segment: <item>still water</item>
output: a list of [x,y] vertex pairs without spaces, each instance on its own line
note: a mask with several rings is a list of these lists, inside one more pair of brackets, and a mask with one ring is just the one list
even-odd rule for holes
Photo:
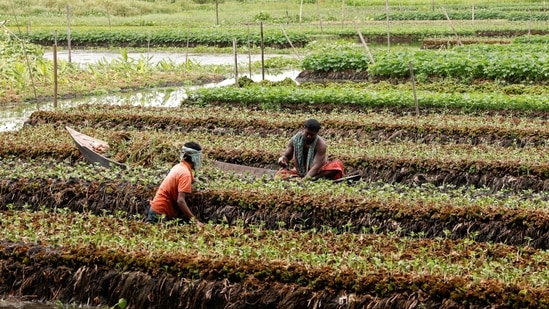
[[[179,64],[184,63],[188,60],[201,65],[234,65],[235,59],[234,55],[230,54],[192,54],[168,52],[127,52],[128,60],[135,60],[144,59],[151,63],[155,64],[162,60],[171,61]],[[121,53],[83,50],[72,50],[70,53],[71,62],[81,64],[96,63],[100,61],[111,61],[115,59],[121,59]],[[236,56],[238,64],[244,64],[261,60],[261,54],[241,54]],[[69,52],[66,50],[57,51],[57,56],[59,60],[69,61]],[[264,60],[276,57],[294,58],[290,55],[264,54]],[[53,54],[51,51],[44,54],[45,59],[53,60]]]
[[[138,92],[123,93],[64,100],[58,100],[58,108],[72,107],[84,104],[103,104],[162,107],[178,107],[187,96],[186,91],[199,87],[216,87],[235,84],[234,78],[229,78],[219,83],[209,84],[201,86],[170,88],[162,88]],[[37,110],[54,110],[53,101],[43,103],[21,104],[0,108],[0,131],[15,131],[21,128],[32,113]],[[128,53],[128,58],[135,59],[146,57],[151,61],[158,61],[168,59],[177,62],[184,62],[187,57],[203,65],[208,64],[234,64],[234,55],[190,55],[171,53],[156,53]],[[86,51],[72,51],[71,56],[71,62],[84,64],[105,60],[109,61],[116,58],[120,58],[120,54],[114,53]],[[290,70],[274,75],[265,74],[265,80],[278,81],[290,78],[295,80],[300,70]],[[262,80],[263,76],[259,73],[251,76],[244,74],[256,82]],[[261,60],[261,55],[251,55],[251,57],[241,57],[245,62],[250,58],[254,61]],[[68,51],[57,54],[59,59],[68,60]],[[264,58],[278,57],[281,55],[265,55]],[[46,53],[45,58],[52,58],[52,53]]]

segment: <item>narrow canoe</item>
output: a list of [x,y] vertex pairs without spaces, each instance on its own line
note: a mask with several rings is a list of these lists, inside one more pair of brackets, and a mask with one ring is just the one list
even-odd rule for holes
[[[214,161],[214,166],[224,171],[231,171],[236,173],[248,175],[258,177],[265,175],[274,175],[277,171],[277,170],[247,166],[229,163],[218,161]],[[333,181],[334,183],[345,182],[352,182],[360,180],[362,176],[358,175],[352,175],[341,178]]]
[[126,169],[126,165],[112,160],[106,157],[104,154],[109,148],[109,146],[106,142],[92,137],[77,131],[67,126],[66,125],[66,130],[68,131],[80,152],[86,160],[93,164],[98,164],[104,167],[109,168],[116,167]]

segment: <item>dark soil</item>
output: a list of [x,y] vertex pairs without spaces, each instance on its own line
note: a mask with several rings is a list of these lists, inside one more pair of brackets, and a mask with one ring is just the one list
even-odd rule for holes
[[[463,209],[459,210],[453,204],[443,208],[436,207],[431,209],[426,205],[418,205],[418,210],[408,209],[411,205],[393,204],[380,205],[375,202],[364,203],[364,197],[357,196],[357,201],[350,199],[334,203],[331,209],[301,206],[299,197],[293,198],[273,196],[269,201],[277,206],[262,205],[267,201],[246,192],[226,190],[222,191],[203,189],[195,192],[188,197],[193,212],[204,222],[225,223],[233,224],[238,221],[257,225],[264,224],[266,228],[279,229],[282,221],[286,227],[297,229],[321,229],[326,226],[337,229],[347,226],[350,231],[360,233],[366,228],[376,227],[383,232],[398,231],[403,234],[411,234],[423,233],[425,237],[447,237],[457,239],[469,237],[474,233],[477,241],[498,242],[514,245],[529,245],[535,248],[549,249],[549,215],[543,211],[521,209],[507,210],[503,214],[498,210]],[[121,212],[130,215],[139,214],[145,219],[148,202],[154,195],[156,188],[114,181],[104,182],[90,182],[79,180],[64,181],[60,180],[20,179],[8,181],[0,181],[0,204],[23,209],[32,205],[37,211],[40,207],[53,208],[67,208],[72,211],[81,212],[89,211],[98,214],[113,214]],[[357,206],[359,199],[364,205]],[[4,205],[0,210],[6,210]],[[484,213],[479,218],[478,213]]]
[[[162,258],[161,264],[172,265],[181,275],[152,268],[140,267],[124,270],[109,265],[111,257],[116,264],[120,257],[117,253],[91,249],[87,254],[72,249],[46,247],[38,245],[2,242],[0,250],[2,265],[0,269],[0,295],[10,295],[16,297],[34,298],[41,301],[58,300],[64,303],[78,303],[102,306],[114,306],[122,298],[127,300],[130,308],[344,308],[505,308],[509,303],[518,308],[537,301],[543,302],[547,297],[546,292],[532,291],[525,297],[519,287],[488,282],[482,286],[471,284],[468,289],[462,289],[466,282],[463,278],[444,279],[429,275],[415,277],[405,274],[390,274],[383,270],[360,278],[351,270],[342,271],[335,277],[331,268],[308,269],[299,265],[280,265],[275,262],[258,265],[235,265],[230,261],[203,260],[199,265],[184,257],[172,259]],[[293,283],[300,278],[307,280],[315,278],[309,285]],[[183,270],[195,270],[201,274],[201,278],[196,278]],[[275,274],[266,278],[261,273],[270,268]],[[240,269],[238,278],[232,269]]]

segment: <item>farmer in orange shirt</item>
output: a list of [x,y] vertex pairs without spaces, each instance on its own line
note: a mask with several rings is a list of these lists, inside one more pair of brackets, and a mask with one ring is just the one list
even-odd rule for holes
[[146,222],[153,223],[160,221],[162,215],[169,220],[179,218],[184,218],[200,226],[204,225],[196,218],[189,208],[186,201],[186,195],[192,192],[192,183],[194,179],[193,171],[199,170],[201,160],[202,148],[198,143],[192,142],[188,142],[182,147],[180,157],[181,162],[173,167],[168,174],[159,187],[153,200],[151,201]]
[[[334,180],[344,177],[344,168],[343,163],[339,160],[327,161],[327,146],[323,138],[318,135],[321,127],[319,122],[314,119],[308,119],[305,123],[303,129],[291,138],[283,155],[278,159],[278,163],[281,168],[276,174],[277,177],[284,179],[292,177],[298,177],[304,179],[314,179],[325,178]],[[289,160],[293,161],[294,168],[290,170],[289,165]]]

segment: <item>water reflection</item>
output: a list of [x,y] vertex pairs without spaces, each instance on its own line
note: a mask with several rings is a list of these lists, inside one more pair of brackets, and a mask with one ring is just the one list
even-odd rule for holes
[[[234,64],[234,55],[230,54],[192,54],[169,52],[155,52],[127,52],[128,60],[134,60],[145,59],[150,63],[155,64],[163,60],[168,61],[172,61],[175,63],[184,63],[188,60],[201,65],[230,65]],[[122,53],[82,50],[72,50],[70,56],[72,63],[83,64],[96,63],[100,61],[106,61],[110,62],[115,59],[122,59]],[[241,54],[237,56],[238,63],[243,63],[261,61],[261,54]],[[58,60],[68,61],[69,55],[68,50],[62,50],[57,53]],[[268,54],[264,54],[264,59],[276,57],[295,58],[290,55]],[[50,51],[43,54],[45,59],[53,60],[53,53]]]
[[[198,87],[216,87],[234,84],[235,80],[231,78],[218,83],[208,84],[201,86],[194,86],[174,88],[162,88],[144,91],[114,94],[64,100],[58,100],[58,108],[64,108],[72,107],[84,104],[100,104],[161,107],[178,107],[187,96],[187,90],[194,89]],[[52,101],[44,103],[18,104],[16,106],[0,108],[0,131],[14,131],[20,129],[33,112],[37,110],[54,110],[54,103]],[[300,71],[296,70],[289,70],[276,75],[265,75],[265,80],[278,81],[288,78],[295,80]],[[252,74],[251,79],[257,82],[262,80],[262,74]],[[246,73],[240,76],[248,76]]]

